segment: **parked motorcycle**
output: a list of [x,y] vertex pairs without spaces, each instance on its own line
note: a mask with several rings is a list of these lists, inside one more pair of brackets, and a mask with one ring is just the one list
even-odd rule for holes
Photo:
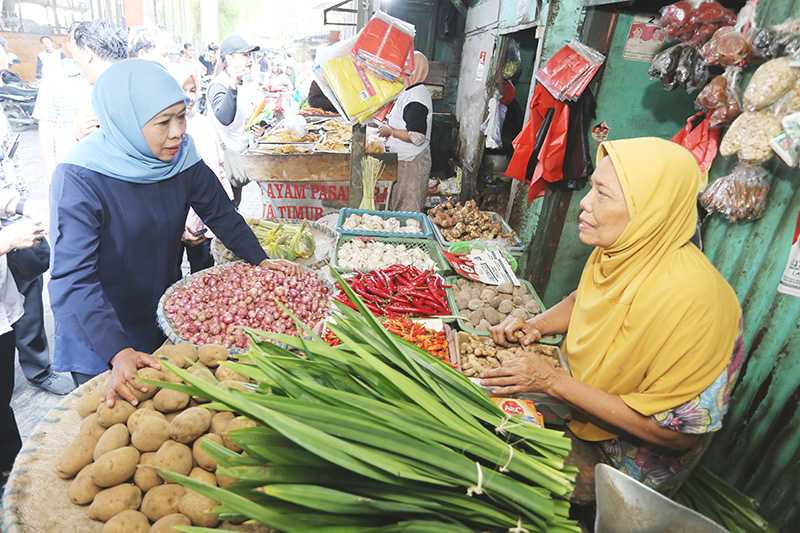
[[11,71],[5,70],[0,73],[3,83],[0,87],[0,103],[12,128],[17,131],[35,126],[37,122],[33,117],[33,113],[37,95],[38,89],[32,86],[20,78],[18,75]]

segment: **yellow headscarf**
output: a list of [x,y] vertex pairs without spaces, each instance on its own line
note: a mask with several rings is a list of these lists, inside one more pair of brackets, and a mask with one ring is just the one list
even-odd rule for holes
[[[692,155],[681,146],[658,137],[603,142],[598,149],[597,160],[610,156],[622,187],[630,216],[630,222],[618,240],[608,249],[595,248],[584,267],[564,347],[573,375],[582,382],[622,398],[629,407],[646,416],[678,406],[697,396],[711,384],[729,363],[737,335],[741,311],[735,292],[699,249],[690,242],[697,223],[696,198],[701,173]],[[592,441],[606,440],[617,436],[589,422],[573,421],[569,428],[581,439]]]

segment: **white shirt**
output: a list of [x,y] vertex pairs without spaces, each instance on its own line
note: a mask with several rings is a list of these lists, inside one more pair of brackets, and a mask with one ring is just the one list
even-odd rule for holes
[[12,274],[8,267],[6,254],[0,257],[0,335],[6,334],[12,330],[12,325],[20,319],[24,312],[23,305],[24,301],[22,296],[19,292]]
[[[225,149],[240,152],[244,151],[248,145],[248,137],[244,127],[255,107],[255,96],[247,85],[241,85],[237,91],[237,107],[234,119],[228,126],[224,125],[217,120],[212,110],[210,114],[218,132]],[[230,87],[231,79],[224,70],[212,82],[221,84],[226,88]]]
[[404,91],[399,95],[387,119],[387,123],[391,128],[407,130],[407,125],[403,116],[406,106],[414,102],[420,103],[428,109],[425,142],[419,145],[392,137],[388,139],[386,144],[387,150],[397,154],[400,161],[411,161],[428,148],[430,143],[432,124],[432,100],[430,92],[424,85],[418,84]]

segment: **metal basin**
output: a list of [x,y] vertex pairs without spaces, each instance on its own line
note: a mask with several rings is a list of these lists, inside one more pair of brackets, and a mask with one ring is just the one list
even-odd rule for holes
[[702,515],[675,502],[608,465],[598,464],[595,468],[595,484],[597,511],[595,526],[595,533],[724,533],[728,531]]

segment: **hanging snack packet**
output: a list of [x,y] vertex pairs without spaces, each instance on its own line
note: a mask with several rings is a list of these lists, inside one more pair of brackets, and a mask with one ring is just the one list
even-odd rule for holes
[[735,222],[755,220],[761,217],[765,211],[770,186],[767,176],[767,172],[759,166],[739,163],[729,175],[721,177],[712,183],[700,197],[701,203],[709,213],[717,213],[724,216],[731,222]]
[[760,66],[753,75],[744,93],[744,101],[745,109],[749,111],[756,111],[764,108],[776,102],[795,85],[800,77],[800,70],[791,66],[791,60],[787,57],[781,57],[768,61]]
[[736,92],[736,83],[740,71],[730,67],[725,74],[714,77],[700,92],[695,100],[695,107],[699,110],[704,110],[710,113],[710,125],[715,128],[732,122],[741,112],[741,107]]
[[707,63],[711,65],[732,66],[740,66],[746,63],[753,51],[747,37],[730,25],[718,29],[707,43],[702,48],[702,53]]

